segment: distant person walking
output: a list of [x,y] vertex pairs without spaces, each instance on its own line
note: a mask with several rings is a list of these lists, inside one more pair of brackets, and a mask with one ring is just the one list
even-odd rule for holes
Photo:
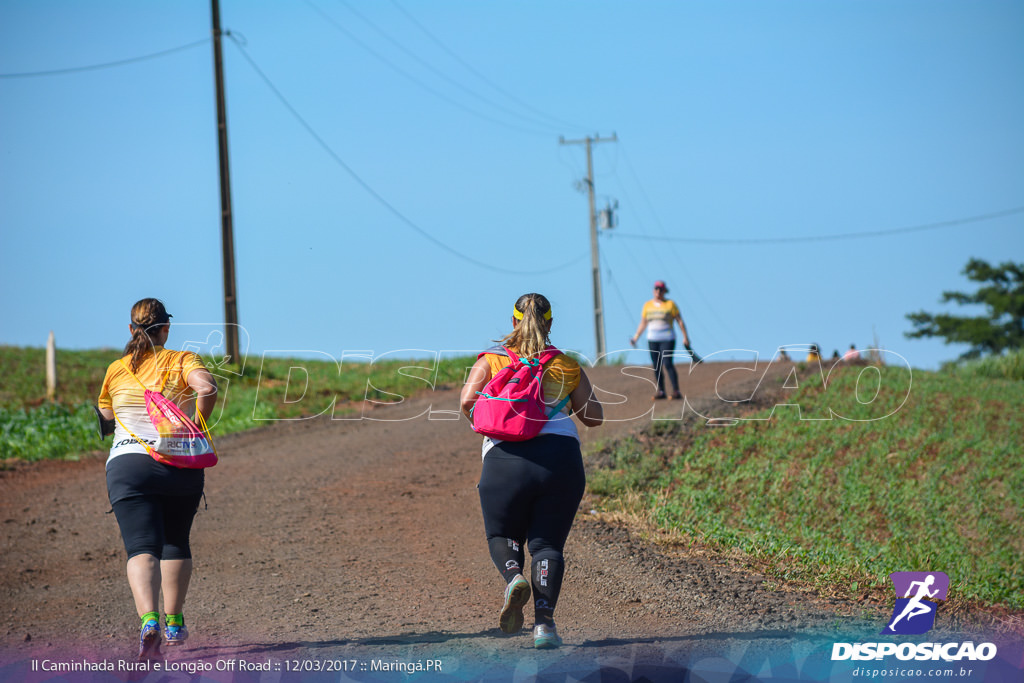
[[106,464],[107,493],[119,526],[127,554],[127,576],[140,622],[139,659],[158,656],[161,634],[159,623],[159,598],[162,590],[165,615],[164,637],[168,646],[182,645],[188,636],[182,613],[193,567],[189,534],[204,489],[204,470],[176,468],[156,461],[138,439],[155,446],[158,435],[146,411],[145,388],[161,391],[189,416],[197,410],[208,419],[216,403],[216,382],[196,353],[164,349],[170,330],[170,317],[160,300],[149,298],[138,301],[131,310],[130,337],[121,358],[108,366],[98,401],[102,433],[113,433],[114,439]]
[[849,349],[845,353],[842,360],[849,362],[856,361],[860,359],[860,352],[856,349],[855,344],[851,343]]
[[[585,425],[592,428],[603,423],[603,408],[593,395],[589,379],[577,362],[548,345],[552,319],[550,302],[541,294],[524,294],[514,304],[511,332],[478,357],[461,392],[461,410],[472,422],[479,395],[494,375],[513,362],[509,350],[528,363],[542,362],[541,383],[544,403],[551,407],[564,406],[542,424],[539,435],[518,442],[484,437],[482,471],[478,487],[490,557],[506,583],[498,625],[504,633],[518,633],[524,624],[523,608],[534,594],[534,646],[539,649],[558,648],[562,642],[555,627],[554,612],[560,594],[565,567],[563,549],[586,485],[577,426],[568,415],[574,414]],[[532,563],[529,582],[523,577],[525,558],[524,547],[530,551]]]
[[669,291],[664,281],[659,280],[654,283],[654,297],[644,304],[641,315],[641,321],[630,343],[635,347],[640,336],[647,328],[647,336],[657,387],[657,391],[653,398],[657,400],[666,398],[664,379],[664,373],[668,374],[672,389],[672,399],[682,399],[677,374],[673,361],[675,338],[674,326],[677,322],[682,334],[683,346],[690,350],[690,342],[687,330],[678,308],[674,301],[664,298]]

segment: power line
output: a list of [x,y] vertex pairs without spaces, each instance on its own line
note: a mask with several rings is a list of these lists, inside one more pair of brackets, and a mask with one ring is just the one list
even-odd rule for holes
[[[684,265],[684,261],[676,251],[674,245],[670,243],[669,247],[677,267],[675,270],[666,268],[665,273],[680,271],[689,284],[691,290],[724,332],[728,336],[735,339],[737,335],[719,313],[719,307],[713,305],[703,291],[699,284]],[[668,233],[635,170],[625,146],[621,145],[617,151],[621,156],[649,210],[660,232],[667,237]],[[706,334],[716,346],[720,346],[713,335]],[[660,260],[660,253],[655,250],[655,256]],[[625,184],[622,188],[625,192]],[[639,222],[639,213],[637,217]]]
[[41,71],[0,74],[0,78],[8,79],[38,77],[68,74],[116,67],[162,57],[174,53],[190,49],[210,42],[210,37],[180,46],[145,55],[109,62],[83,66]]
[[451,77],[422,58],[415,53],[356,10],[352,5],[344,0],[337,0],[353,14],[383,38],[423,67],[441,79],[478,100],[499,110],[532,125],[548,126],[553,128],[557,125],[528,117],[486,97]]
[[1024,206],[1000,211],[955,219],[906,227],[862,232],[815,236],[767,238],[693,238],[620,233],[616,236],[626,239],[640,239],[652,241],[660,241],[715,245],[740,245],[818,242],[880,237],[898,234],[932,230],[992,220],[1017,214],[1024,213]]
[[492,262],[488,263],[462,253],[441,241],[407,217],[391,204],[355,172],[328,144],[291,104],[249,55],[242,44],[229,31],[225,34],[231,38],[243,57],[276,97],[323,150],[358,184],[374,199],[404,224],[438,247],[463,260],[490,271],[516,275],[536,275],[559,271],[577,263],[587,256],[586,252],[569,262],[550,268],[527,271],[515,270],[504,268]]
[[549,120],[559,126],[574,128],[590,131],[594,128],[571,123],[548,114],[534,107],[503,88],[499,86],[461,57],[428,30],[418,21],[396,0],[392,0],[392,4],[400,11],[425,35],[441,49],[477,77],[496,91],[524,108]]
[[606,254],[602,254],[601,259],[605,266],[605,270],[608,276],[608,281],[611,283],[619,298],[619,302],[622,304],[628,318],[632,324],[634,329],[638,324],[629,305],[616,280],[608,263],[608,259]]
[[484,120],[517,131],[550,138],[551,133],[534,129],[525,128],[494,118],[465,105],[453,99],[424,83],[376,51],[358,38],[351,32],[332,18],[310,0],[305,0],[306,4],[321,16],[324,20],[358,46],[397,73],[431,94],[453,106]]

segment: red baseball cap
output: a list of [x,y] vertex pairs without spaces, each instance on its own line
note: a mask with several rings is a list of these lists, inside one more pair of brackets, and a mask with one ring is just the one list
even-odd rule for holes
[[655,288],[662,289],[666,294],[669,291],[664,281],[659,280],[654,283],[653,287]]

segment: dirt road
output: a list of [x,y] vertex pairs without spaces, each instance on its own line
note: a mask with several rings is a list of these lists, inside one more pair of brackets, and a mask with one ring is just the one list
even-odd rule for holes
[[[213,680],[408,680],[407,671],[423,668],[425,680],[527,680],[536,675],[552,680],[649,680],[718,678],[742,671],[829,678],[828,652],[838,630],[877,629],[885,608],[825,602],[736,569],[724,559],[698,550],[658,546],[592,512],[589,497],[584,500],[566,550],[568,570],[556,618],[567,645],[558,651],[533,651],[530,610],[522,635],[504,637],[496,628],[503,584],[488,557],[475,485],[480,471],[479,439],[457,415],[457,389],[453,386],[391,406],[366,406],[361,419],[284,422],[220,440],[221,463],[207,473],[207,508],[201,507],[192,535],[196,569],[186,611],[192,635],[188,649],[169,662],[181,681],[194,671]],[[130,662],[138,627],[124,573],[124,550],[106,499],[102,455],[74,463],[42,463],[0,473],[0,511],[3,551],[0,561],[0,681],[28,674],[44,681],[61,674],[30,673],[31,659]],[[585,447],[644,427],[652,418],[679,415],[683,402],[651,402],[647,374],[612,367],[589,372],[609,403],[607,425],[585,432]],[[751,395],[758,376],[741,365],[711,364],[684,375],[684,391],[693,403],[716,409],[715,390],[728,399]],[[160,671],[107,673],[94,680],[162,680]]]

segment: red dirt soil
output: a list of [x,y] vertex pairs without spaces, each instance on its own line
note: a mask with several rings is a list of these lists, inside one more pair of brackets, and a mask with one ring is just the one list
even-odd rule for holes
[[[585,497],[567,547],[567,572],[556,618],[566,646],[553,652],[532,649],[530,609],[521,635],[505,636],[496,628],[503,583],[488,556],[476,490],[480,467],[480,439],[457,413],[458,389],[441,389],[389,406],[367,406],[362,419],[290,421],[218,439],[221,463],[207,472],[207,507],[201,506],[192,532],[195,571],[185,611],[192,639],[172,657],[186,673],[208,667],[237,667],[231,660],[272,667],[269,672],[207,673],[211,680],[407,680],[393,668],[439,661],[424,677],[448,680],[527,680],[535,676],[559,680],[681,679],[683,671],[783,670],[805,660],[824,667],[837,628],[878,627],[886,608],[826,601],[747,572],[723,558],[699,549],[658,545],[640,533],[591,510],[591,496]],[[0,472],[0,515],[3,550],[0,559],[0,681],[25,676],[30,659],[130,662],[134,659],[138,625],[125,575],[123,546],[106,498],[102,453],[74,462],[43,462]],[[609,405],[604,427],[581,430],[586,454],[600,442],[638,431],[657,417],[681,416],[684,401],[651,401],[650,369],[607,367],[587,371]],[[720,398],[749,397],[766,366],[713,363],[679,367],[685,395],[706,414],[726,405]],[[788,368],[772,367],[775,383]],[[294,674],[295,665],[322,673]],[[124,680],[128,674],[116,673],[106,680]]]

